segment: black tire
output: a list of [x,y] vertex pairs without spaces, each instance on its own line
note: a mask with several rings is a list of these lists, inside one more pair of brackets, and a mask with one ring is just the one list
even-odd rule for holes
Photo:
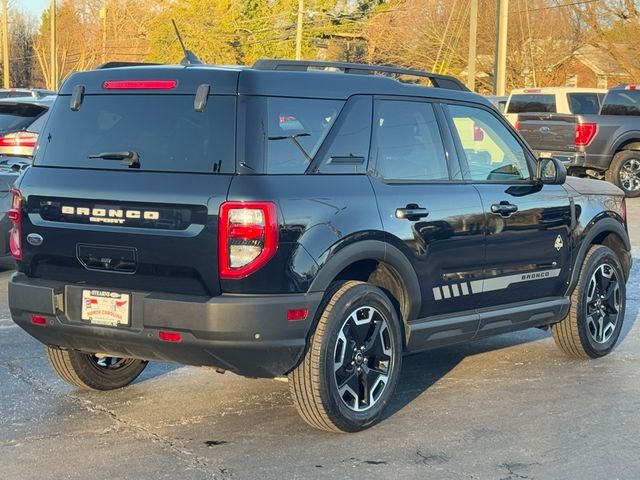
[[136,379],[145,368],[148,362],[137,359],[124,359],[112,357],[100,358],[90,354],[72,350],[63,350],[52,347],[45,346],[46,351],[49,362],[54,371],[65,381],[73,386],[83,389],[99,390],[103,391],[121,388],[129,384]]
[[626,197],[634,198],[640,196],[640,151],[626,150],[616,153],[605,175],[606,180],[613,183],[624,191]]
[[[621,266],[616,254],[606,246],[593,245],[587,254],[583,263],[578,283],[571,297],[571,305],[569,313],[565,319],[552,326],[553,337],[558,347],[569,356],[581,359],[591,359],[601,357],[610,353],[619,337],[624,319],[626,300],[625,277]],[[602,272],[612,275],[605,287],[601,287],[598,275],[606,282],[606,278]],[[602,300],[600,289],[605,295],[610,294],[607,300]],[[612,284],[615,278],[617,289]],[[611,325],[615,318],[615,324]]]
[[[361,282],[349,281],[330,290],[319,312],[320,316],[316,330],[309,340],[307,352],[301,364],[289,374],[290,391],[299,414],[308,424],[316,428],[332,432],[353,432],[366,429],[379,421],[394,392],[398,380],[402,358],[402,335],[398,315],[388,296],[380,289],[370,284]],[[359,390],[351,389],[352,384]],[[342,387],[337,386],[340,380]]]

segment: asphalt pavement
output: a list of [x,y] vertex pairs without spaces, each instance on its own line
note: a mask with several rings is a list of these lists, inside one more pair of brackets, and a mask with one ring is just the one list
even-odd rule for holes
[[122,390],[100,393],[79,391],[58,380],[47,364],[42,346],[11,322],[6,299],[6,284],[11,272],[0,273],[0,479],[111,479],[230,479],[357,478],[538,480],[543,479],[640,479],[640,327],[637,321],[640,304],[640,200],[628,202],[635,263],[627,289],[627,311],[621,341],[612,354],[595,362],[567,359],[555,346],[550,333],[534,329],[449,348],[443,348],[405,358],[399,387],[386,419],[375,428],[356,434],[330,434],[311,429],[297,416],[284,381],[245,379],[229,373],[222,375],[211,369],[152,363],[134,384]]

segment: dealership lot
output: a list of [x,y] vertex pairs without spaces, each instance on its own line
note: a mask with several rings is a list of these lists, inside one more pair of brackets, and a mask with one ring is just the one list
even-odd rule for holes
[[539,479],[548,478],[637,479],[640,475],[640,416],[638,412],[640,393],[640,327],[636,321],[640,304],[640,200],[627,201],[635,264],[627,288],[628,303],[622,342],[609,357],[588,363],[565,358],[555,346],[549,332],[530,330],[460,346],[440,349],[406,358],[398,391],[385,421],[370,430],[354,435],[335,435],[312,430],[297,416],[284,381],[244,379],[228,373],[222,376],[209,369],[153,363],[132,386],[118,391],[99,393],[77,391],[61,382],[48,367],[41,345],[11,323],[6,300],[6,284],[11,272],[0,273],[0,462],[3,479],[93,478],[97,479],[164,478],[170,479],[343,477],[470,479]]

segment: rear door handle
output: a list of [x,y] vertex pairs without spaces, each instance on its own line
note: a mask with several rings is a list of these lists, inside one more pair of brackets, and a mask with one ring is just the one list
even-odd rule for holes
[[500,203],[491,205],[491,213],[498,214],[504,217],[508,217],[519,210],[517,206],[506,201],[501,201]]
[[401,219],[406,219],[412,221],[420,219],[428,216],[429,212],[426,208],[422,208],[415,204],[411,204],[403,208],[397,208],[395,212],[396,218]]

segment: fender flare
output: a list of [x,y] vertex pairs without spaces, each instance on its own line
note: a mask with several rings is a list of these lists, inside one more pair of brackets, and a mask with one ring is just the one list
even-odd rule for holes
[[340,272],[350,265],[361,260],[375,260],[384,262],[394,268],[402,279],[406,288],[408,305],[408,317],[405,321],[417,318],[421,303],[421,290],[417,275],[412,265],[403,253],[394,246],[379,240],[364,240],[341,248],[331,255],[325,264],[321,266],[318,273],[310,285],[309,292],[325,292],[333,280]]
[[599,235],[603,233],[613,233],[620,237],[627,251],[631,250],[630,240],[627,232],[621,223],[610,217],[598,220],[587,230],[582,240],[579,249],[573,264],[572,273],[566,293],[567,296],[571,295],[577,284],[583,263],[588,251],[593,244],[593,240]]
[[[611,141],[610,146],[613,147],[609,150],[612,156],[616,154],[617,152],[627,150],[640,150],[640,131],[634,131],[626,132],[618,137]],[[628,144],[622,150],[621,148],[623,144],[630,141],[632,142]]]

